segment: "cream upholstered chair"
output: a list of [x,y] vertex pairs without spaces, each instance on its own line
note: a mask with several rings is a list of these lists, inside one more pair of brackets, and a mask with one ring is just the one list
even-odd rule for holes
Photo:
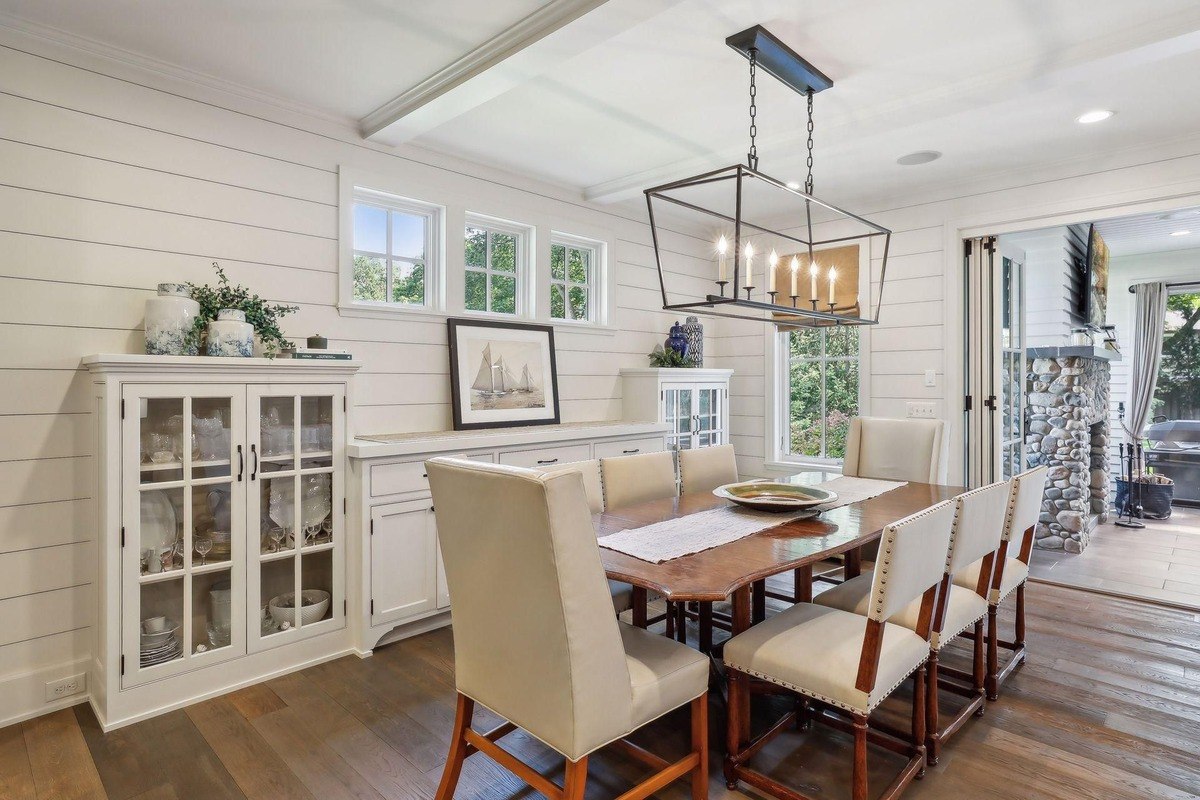
[[[537,470],[544,475],[551,475],[572,471],[579,472],[582,476],[590,510],[593,515],[604,511],[603,487],[601,477],[600,464],[598,460],[588,460],[554,465],[549,468],[541,468]],[[609,580],[608,583],[615,610],[619,614],[632,608],[632,586],[627,583]]]
[[[1011,486],[1005,480],[962,494],[954,499],[955,512],[950,546],[935,608],[927,670],[927,762],[932,765],[938,761],[941,742],[957,731],[972,713],[982,712],[985,676],[983,621],[988,612],[986,582],[970,587],[953,584],[953,578],[981,560],[990,564],[1002,533]],[[950,672],[955,676],[969,682],[969,688],[946,683],[946,689],[969,696],[969,700],[943,725],[940,719],[938,700],[939,654],[947,644],[973,625],[974,629],[973,669],[971,673]],[[866,616],[869,610],[873,575],[865,574],[823,592],[814,599],[815,603]],[[914,601],[887,621],[916,630],[920,623],[920,602]]]
[[657,452],[601,459],[601,469],[603,478],[605,507],[609,509],[621,508],[658,499],[675,497],[677,492],[674,457],[670,451]]
[[[791,800],[805,796],[788,788],[782,794],[777,783],[751,769],[747,762],[765,743],[786,728],[795,711],[752,742],[748,742],[749,720],[744,718],[752,678],[765,683],[760,688],[777,690],[777,686],[802,698],[801,713],[808,718],[810,702],[818,707],[815,719],[854,733],[853,800],[867,799],[867,742],[884,740],[894,749],[908,755],[910,760],[885,794],[891,798],[925,769],[925,665],[929,657],[934,601],[946,565],[955,505],[944,502],[885,527],[879,562],[872,578],[867,616],[811,603],[798,603],[729,640],[723,651],[729,682],[728,755],[725,764],[725,777],[730,790],[742,779],[763,792]],[[872,711],[910,676],[914,679],[911,738],[900,739],[868,724]],[[916,602],[919,606],[916,630],[888,621]]]
[[721,445],[694,449],[680,450],[679,455],[680,489],[682,494],[703,493],[710,492],[719,486],[738,481],[738,473],[734,445]]
[[[1040,514],[1048,467],[1041,466],[1013,477],[1000,544],[994,556],[977,561],[955,575],[954,583],[969,588],[988,586],[987,679],[987,697],[993,701],[998,698],[1000,684],[1025,660],[1025,592],[1035,528]],[[998,605],[1016,590],[1015,635],[1012,641],[999,641],[997,613]],[[998,663],[998,647],[1012,651],[1012,656],[1001,670]],[[1013,558],[1014,547],[1017,555]]]
[[945,484],[948,464],[948,439],[945,422],[939,420],[854,417],[851,422],[847,438],[842,474],[846,476],[939,484]]
[[[455,682],[458,694],[455,728],[437,799],[452,798],[465,757],[482,751],[546,796],[577,800],[584,796],[589,754],[678,707],[692,703],[692,752],[672,765],[651,755],[644,759],[661,767],[656,775],[641,785],[646,795],[668,782],[691,773],[693,798],[706,798],[706,696],[709,672],[707,657],[670,640],[621,623],[613,616],[581,476],[575,471],[545,477],[532,470],[447,458],[426,461],[450,592],[454,595]],[[494,743],[518,726],[568,759],[563,790]],[[489,734],[479,733],[470,728],[475,702],[509,721]]]

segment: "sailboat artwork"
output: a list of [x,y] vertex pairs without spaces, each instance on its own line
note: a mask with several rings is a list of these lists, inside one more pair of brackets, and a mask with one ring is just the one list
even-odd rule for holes
[[[546,406],[544,392],[539,383],[537,369],[531,370],[529,361],[537,362],[540,358],[540,347],[535,344],[516,342],[486,342],[483,347],[478,369],[471,387],[471,409],[476,410],[539,408]],[[522,363],[519,376],[514,373],[509,364]]]

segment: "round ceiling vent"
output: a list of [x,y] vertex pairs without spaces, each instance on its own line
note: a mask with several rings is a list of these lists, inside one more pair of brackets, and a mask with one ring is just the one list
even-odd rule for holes
[[936,160],[942,156],[941,152],[930,150],[923,150],[904,155],[897,159],[897,164],[909,166],[925,164]]

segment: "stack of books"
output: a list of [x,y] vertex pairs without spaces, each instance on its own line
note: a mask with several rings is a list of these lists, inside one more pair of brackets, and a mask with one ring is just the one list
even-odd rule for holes
[[288,357],[297,359],[320,360],[351,360],[352,356],[350,352],[344,349],[317,349],[302,347],[298,347],[294,351],[281,354],[281,357]]

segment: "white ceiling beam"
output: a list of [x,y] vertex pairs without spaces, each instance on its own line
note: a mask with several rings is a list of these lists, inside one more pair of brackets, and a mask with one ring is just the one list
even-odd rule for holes
[[363,137],[392,146],[407,142],[446,123],[534,78],[547,73],[560,64],[655,16],[682,0],[553,0],[482,45],[359,120]]

